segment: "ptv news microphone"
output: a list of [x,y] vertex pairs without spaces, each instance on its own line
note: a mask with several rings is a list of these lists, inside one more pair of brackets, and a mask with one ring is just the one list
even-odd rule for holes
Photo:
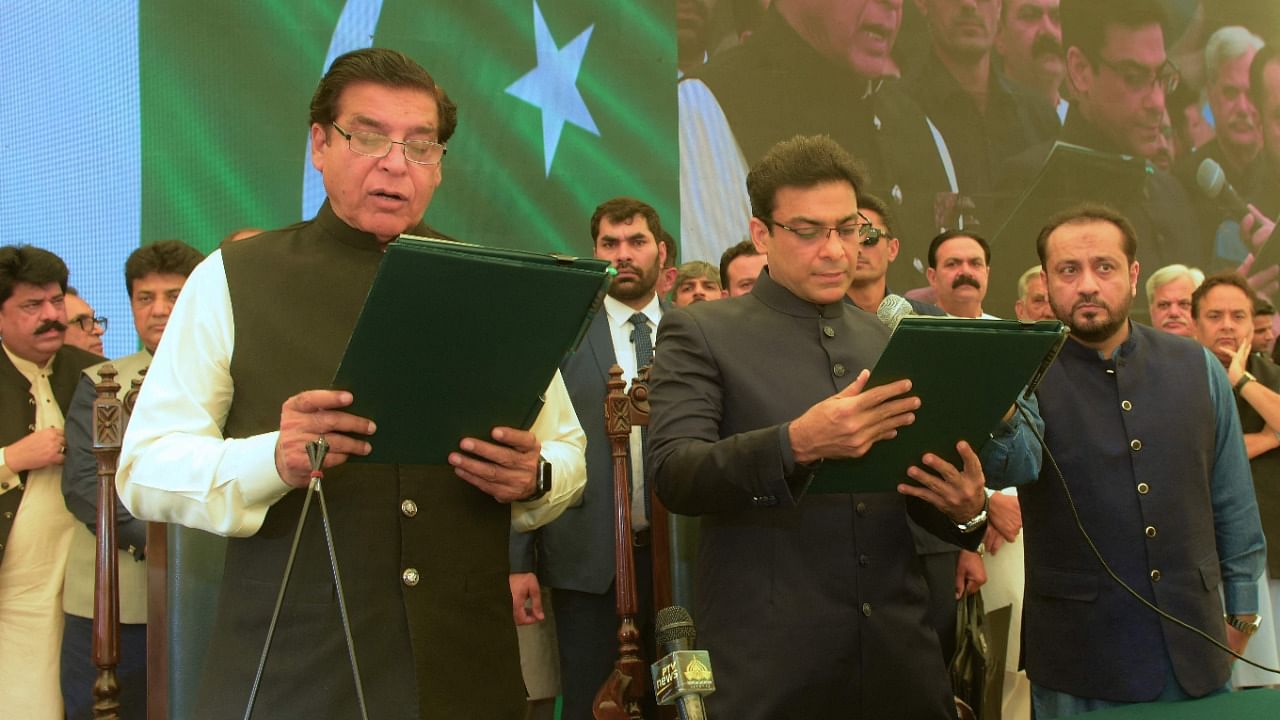
[[651,666],[656,701],[661,705],[677,704],[680,720],[705,720],[706,716],[702,698],[715,690],[708,652],[693,649],[696,633],[691,616],[682,606],[670,606],[659,611],[656,618],[656,640],[666,655]]
[[1196,179],[1197,183],[1206,196],[1217,202],[1221,209],[1229,214],[1230,218],[1238,220],[1250,214],[1248,206],[1231,184],[1227,181],[1225,173],[1218,162],[1211,158],[1205,158],[1197,168]]
[[877,317],[884,325],[888,327],[891,333],[895,331],[902,318],[914,313],[914,308],[904,297],[894,294],[887,294],[877,309]]

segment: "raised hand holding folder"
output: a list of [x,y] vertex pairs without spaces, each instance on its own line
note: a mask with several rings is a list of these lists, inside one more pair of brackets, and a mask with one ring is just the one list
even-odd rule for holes
[[543,405],[542,396],[560,362],[577,347],[602,299],[611,274],[605,261],[497,248],[403,235],[389,245],[333,381],[333,388],[351,390],[355,402],[346,411],[372,419],[377,425],[370,456],[350,458],[350,462],[444,464],[463,437],[487,438],[495,425],[528,429]]
[[1017,321],[908,316],[902,319],[870,375],[868,389],[906,378],[912,381],[911,393],[922,401],[914,423],[899,429],[897,437],[878,442],[861,458],[827,459],[821,465],[808,491],[814,493],[892,492],[899,483],[912,482],[905,473],[908,466],[919,465],[925,452],[933,453],[958,466],[962,464],[954,444],[963,439],[979,452],[1024,387],[1033,386],[1066,340],[1067,329],[1058,321],[1043,321],[1032,324]]

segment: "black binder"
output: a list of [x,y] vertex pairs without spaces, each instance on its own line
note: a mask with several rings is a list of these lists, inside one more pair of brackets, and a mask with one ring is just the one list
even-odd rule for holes
[[929,451],[960,467],[962,462],[954,444],[963,439],[979,452],[1022,390],[1036,385],[1067,338],[1067,329],[1058,321],[1024,323],[1014,320],[994,320],[909,316],[902,319],[872,371],[867,387],[874,387],[905,379],[912,380],[911,394],[922,400],[914,423],[899,430],[896,438],[878,442],[861,458],[824,460],[809,489],[810,493],[893,492],[899,483],[912,483],[905,470],[913,464],[927,470],[920,458]]
[[492,427],[507,426],[528,429],[543,405],[543,395],[560,362],[577,347],[601,303],[612,274],[606,261],[499,248],[403,235],[388,245],[332,385],[353,392],[354,402],[348,411],[372,419],[377,425],[368,456],[351,458],[352,462],[419,464],[444,464],[463,436],[489,440]]

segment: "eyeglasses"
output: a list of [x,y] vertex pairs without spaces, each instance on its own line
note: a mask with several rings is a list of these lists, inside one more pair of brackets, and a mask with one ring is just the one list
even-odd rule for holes
[[870,247],[875,245],[881,237],[881,231],[872,225],[866,217],[859,213],[858,217],[860,222],[849,223],[835,227],[821,226],[808,226],[795,227],[773,220],[767,220],[769,224],[778,226],[794,234],[804,240],[812,240],[820,237],[829,238],[831,233],[835,232],[843,242],[856,239],[861,245]]
[[87,315],[82,315],[68,319],[68,325],[75,324],[79,326],[83,332],[88,333],[92,332],[95,326],[101,327],[104,333],[108,326],[108,318],[104,316],[95,317]]
[[397,141],[383,134],[365,131],[346,131],[335,122],[330,123],[348,142],[350,151],[366,156],[379,158],[384,157],[389,153],[393,145],[402,145],[405,159],[410,162],[422,165],[434,165],[440,163],[446,152],[446,147],[433,141],[423,140]]
[[1099,56],[1097,62],[1119,75],[1130,91],[1141,92],[1155,86],[1160,87],[1166,95],[1175,91],[1181,82],[1181,73],[1171,60],[1166,59],[1155,71],[1130,60],[1119,62],[1113,62]]

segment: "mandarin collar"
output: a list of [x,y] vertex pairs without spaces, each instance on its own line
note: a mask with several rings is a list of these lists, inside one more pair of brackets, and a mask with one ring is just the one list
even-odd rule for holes
[[[315,218],[315,225],[327,236],[358,250],[381,253],[385,247],[373,234],[362,231],[352,227],[335,214],[328,199],[326,199],[319,210]],[[415,226],[405,231],[408,234],[423,236],[431,234],[430,228],[420,219]]]
[[1080,343],[1074,336],[1068,335],[1068,341],[1064,345],[1062,352],[1067,353],[1076,358],[1088,361],[1107,363],[1118,358],[1128,358],[1141,348],[1143,343],[1140,327],[1135,326],[1131,319],[1127,319],[1129,333],[1127,338],[1117,349],[1112,358],[1106,358],[1097,350]]
[[1105,135],[1102,131],[1084,117],[1083,113],[1077,103],[1071,103],[1059,140],[1103,152],[1124,155],[1131,155]]
[[767,264],[753,287],[751,294],[772,309],[792,316],[804,318],[820,318],[832,319],[840,317],[845,312],[845,305],[842,299],[830,304],[820,305],[801,299],[789,290],[772,279]]

